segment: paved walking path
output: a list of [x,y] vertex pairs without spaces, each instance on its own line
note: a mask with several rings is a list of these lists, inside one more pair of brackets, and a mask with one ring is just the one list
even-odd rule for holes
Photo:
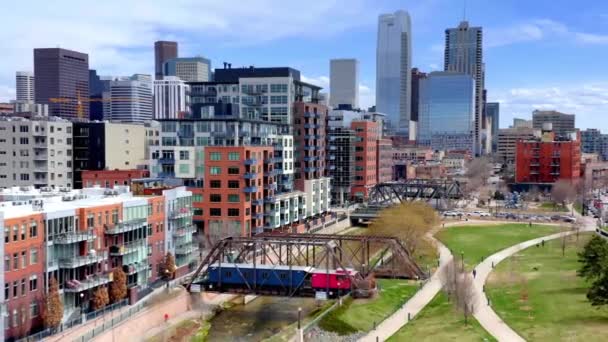
[[[496,253],[487,258],[481,263],[475,267],[476,273],[476,277],[474,283],[476,294],[476,302],[474,310],[474,316],[486,331],[499,341],[526,341],[506,324],[496,313],[488,303],[488,299],[483,290],[488,277],[494,266],[503,260],[522,250],[548,240],[556,239],[567,235],[576,234],[576,231],[568,231],[526,241],[507,248]],[[587,231],[594,231],[594,224],[593,220],[579,216],[580,223],[581,227],[580,232]]]

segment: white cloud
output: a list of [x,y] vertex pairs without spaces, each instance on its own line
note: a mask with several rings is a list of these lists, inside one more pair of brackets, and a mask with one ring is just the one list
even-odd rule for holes
[[431,71],[439,70],[439,65],[435,63],[431,63],[430,65],[429,63],[429,69],[430,67]]
[[585,44],[608,44],[608,36],[579,32],[568,27],[562,23],[548,19],[537,19],[518,23],[508,27],[503,27],[489,28],[485,30],[485,46],[490,47],[496,47],[525,42],[539,41],[544,39],[557,38],[562,40]]
[[323,88],[321,92],[329,92],[329,88],[330,80],[328,76],[310,77],[304,76],[306,75],[301,75],[301,80],[304,82],[312,84]]
[[[41,0],[12,2],[10,8],[11,15],[3,17],[3,28],[0,32],[2,44],[2,62],[0,66],[0,86],[13,89],[15,70],[33,70],[32,52],[35,47],[62,47],[88,53],[91,67],[99,70],[101,74],[122,75],[153,72],[153,41],[160,39],[172,39],[180,41],[180,55],[202,53],[198,51],[187,51],[192,46],[200,47],[200,41],[211,42],[215,45],[259,45],[269,41],[290,38],[327,37],[351,28],[375,23],[376,17],[363,15],[374,11],[374,4],[360,0],[349,1],[349,7],[337,0],[322,1],[313,5],[308,3],[276,0],[260,0],[242,1],[230,0],[218,1],[214,0],[132,1],[106,0],[93,3],[71,0],[55,2],[51,5]],[[1,91],[0,101],[9,100],[11,92]]]
[[552,86],[529,88],[515,88],[493,92],[495,96],[489,101],[497,101],[501,103],[501,127],[505,127],[511,123],[513,117],[531,117],[531,112],[536,109],[551,109],[563,112],[576,114],[576,126],[582,129],[592,127],[599,128],[608,127],[608,118],[606,114],[608,110],[608,82],[573,85],[566,87]]

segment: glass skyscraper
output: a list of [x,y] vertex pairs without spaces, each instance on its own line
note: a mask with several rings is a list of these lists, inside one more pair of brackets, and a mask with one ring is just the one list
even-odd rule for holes
[[465,150],[474,151],[475,100],[475,81],[470,75],[462,73],[444,72],[431,72],[427,78],[420,79],[419,90],[419,106],[418,139],[419,144],[429,146],[436,150]]
[[403,10],[390,14],[379,15],[377,44],[376,77],[376,111],[386,114],[392,132],[398,131],[406,135],[409,130],[411,111],[411,49],[411,22],[409,14]]
[[482,153],[482,131],[485,122],[483,106],[483,96],[485,73],[485,66],[483,62],[482,27],[470,27],[467,21],[462,21],[457,28],[446,29],[445,34],[445,42],[444,71],[456,72],[469,74],[474,78],[476,83],[475,102],[475,140],[476,144],[475,153],[478,154]]

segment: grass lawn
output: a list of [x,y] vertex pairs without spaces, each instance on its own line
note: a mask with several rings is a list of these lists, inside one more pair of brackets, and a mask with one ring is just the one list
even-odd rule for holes
[[556,204],[557,203],[551,202],[544,202],[538,207],[541,209],[545,209],[551,211],[567,212],[568,210],[568,208],[564,206]]
[[584,280],[575,275],[579,265],[576,254],[592,234],[581,234],[579,243],[574,236],[567,240],[566,256],[562,258],[561,239],[551,241],[541,248],[533,247],[526,249],[504,261],[491,273],[487,287],[488,294],[498,315],[525,339],[531,341],[605,341],[608,334],[608,309],[592,307],[586,298],[587,285]]
[[339,308],[326,315],[318,324],[322,329],[340,334],[345,335],[361,331],[369,331],[373,329],[374,323],[378,324],[395,312],[410,298],[415,294],[419,287],[416,283],[403,280],[383,279],[378,279],[381,289],[380,294],[372,299],[349,299]]
[[444,292],[440,292],[412,321],[403,327],[387,341],[393,342],[402,341],[427,341],[431,342],[440,341],[495,341],[479,324],[473,317],[470,317],[468,325],[464,326],[464,319],[463,315],[455,310],[453,304],[447,301],[447,297]]
[[497,225],[459,226],[447,228],[440,231],[436,236],[440,240],[451,250],[455,258],[460,262],[461,256],[461,252],[464,252],[464,258],[466,269],[471,269],[480,262],[482,257],[485,258],[503,249],[524,241],[558,232],[562,229],[558,226],[538,225],[533,224],[531,228],[526,224],[501,224]]

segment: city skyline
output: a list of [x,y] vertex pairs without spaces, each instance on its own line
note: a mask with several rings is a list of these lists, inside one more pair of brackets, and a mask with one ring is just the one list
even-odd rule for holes
[[[374,104],[375,84],[375,51],[378,14],[407,10],[412,18],[413,44],[413,66],[427,72],[442,69],[444,29],[457,26],[463,16],[461,3],[437,0],[422,3],[386,1],[375,2],[355,1],[346,9],[337,1],[306,9],[304,4],[284,4],[268,1],[235,7],[234,4],[186,2],[161,8],[162,3],[151,5],[147,11],[137,11],[141,5],[113,2],[94,6],[75,3],[55,6],[45,12],[24,4],[14,5],[15,17],[9,18],[2,37],[6,44],[4,63],[0,69],[0,102],[15,98],[15,71],[33,71],[32,49],[38,47],[60,47],[87,53],[90,58],[90,68],[98,69],[99,75],[152,74],[154,69],[153,42],[160,39],[177,41],[180,45],[180,56],[208,56],[216,67],[226,60],[236,66],[255,64],[259,66],[291,66],[301,70],[304,78],[329,90],[329,59],[334,58],[357,58],[361,64],[361,108]],[[550,109],[576,114],[579,128],[605,127],[608,121],[596,119],[608,108],[608,86],[599,56],[608,51],[608,36],[605,23],[608,19],[608,6],[585,0],[583,6],[562,0],[550,2],[551,8],[547,10],[548,1],[539,1],[522,8],[513,1],[505,1],[487,8],[478,0],[469,0],[466,19],[473,25],[483,27],[488,101],[501,102],[501,127],[506,127],[513,117],[530,118],[533,109]],[[252,24],[261,13],[250,9],[261,5],[273,8],[272,19]],[[30,21],[45,24],[46,29],[33,31],[21,30]],[[287,14],[307,10],[311,15],[295,18]],[[338,11],[342,14],[330,22],[324,19]],[[78,30],[66,29],[66,20],[77,26]],[[77,16],[85,9],[96,16]],[[310,43],[316,44],[315,49],[307,49]],[[127,8],[117,12],[118,5]],[[19,23],[11,24],[18,17]]]

